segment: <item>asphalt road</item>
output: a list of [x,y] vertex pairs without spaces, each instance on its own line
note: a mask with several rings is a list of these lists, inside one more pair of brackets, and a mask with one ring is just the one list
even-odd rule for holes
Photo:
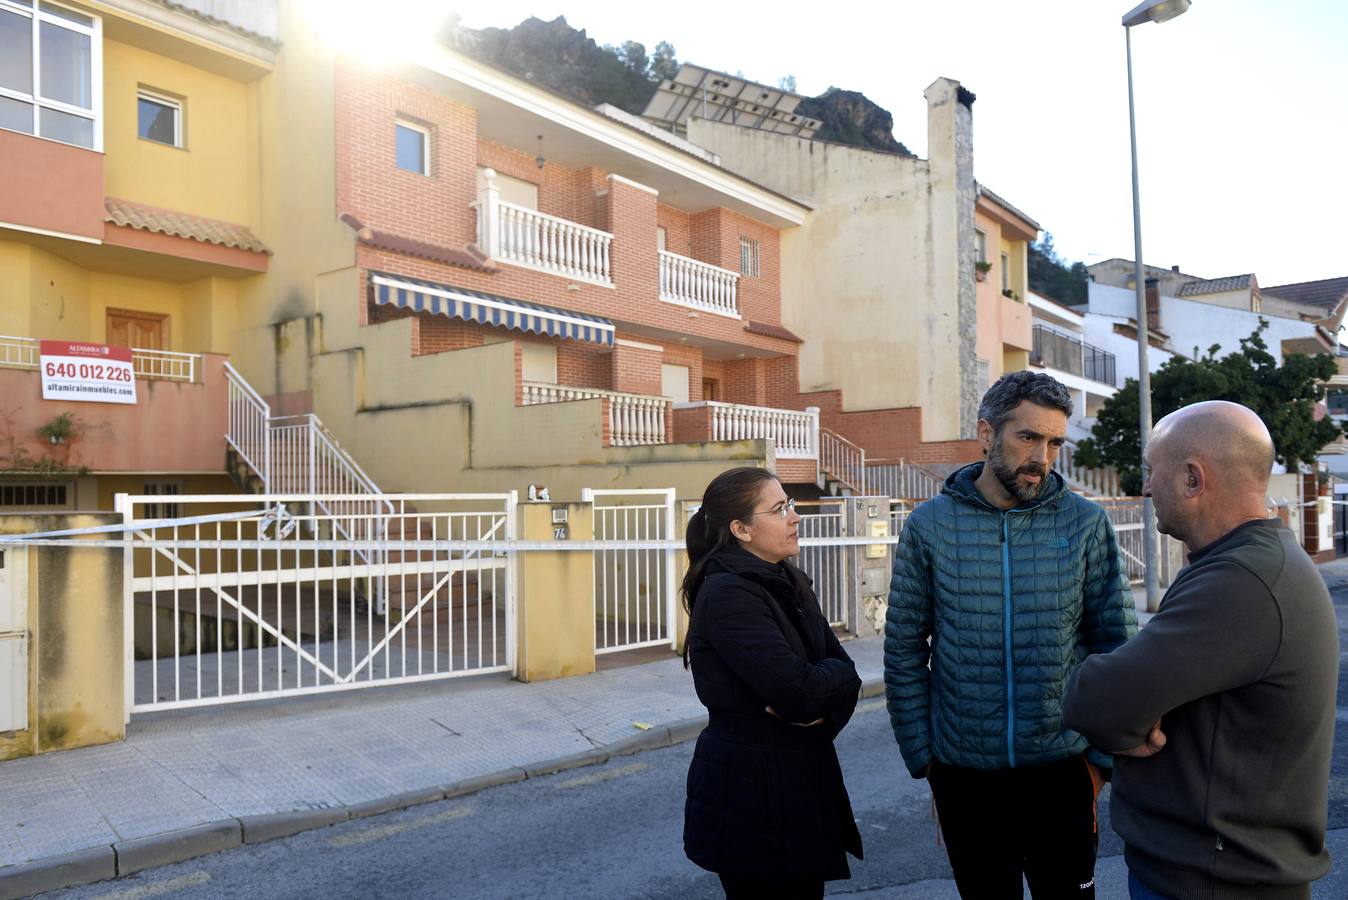
[[[692,743],[490,790],[471,796],[343,824],[268,843],[247,846],[114,881],[51,895],[66,898],[219,898],[269,896],[303,898],[383,897],[430,898],[635,898],[665,900],[721,897],[717,880],[685,860],[681,848],[683,787]],[[830,895],[931,898],[955,896],[944,852],[937,844],[926,785],[908,777],[892,739],[881,698],[864,701],[837,744],[866,848],[866,860],[853,864],[853,879],[830,884]],[[1348,666],[1341,665],[1339,721],[1331,779],[1330,829],[1348,829]],[[1103,796],[1099,897],[1126,898],[1119,840],[1108,826],[1108,792]],[[1339,849],[1333,874],[1316,886],[1316,898],[1348,897],[1348,832],[1331,833],[1331,849]],[[1341,646],[1348,647],[1348,577],[1329,576],[1340,621]]]

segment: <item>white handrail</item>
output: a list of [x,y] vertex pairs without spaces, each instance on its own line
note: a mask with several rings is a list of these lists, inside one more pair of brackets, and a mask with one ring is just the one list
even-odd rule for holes
[[669,417],[670,399],[662,396],[646,395],[536,382],[522,382],[523,405],[534,405],[592,399],[607,399],[610,446],[635,446],[667,443],[666,423]]
[[271,419],[269,406],[227,361],[224,366],[228,385],[228,429],[225,436],[227,443],[233,447],[243,461],[250,466],[262,482],[263,493],[268,493],[270,485],[272,439],[270,432]]
[[944,479],[922,466],[902,459],[896,461],[876,460],[868,461],[868,483],[872,491],[888,496],[893,500],[926,500],[940,493],[944,485]]
[[711,440],[715,441],[765,438],[774,440],[776,458],[817,459],[819,454],[819,415],[816,407],[803,411],[753,406],[715,401],[698,401],[674,404],[675,408],[708,407],[711,412]]
[[820,468],[830,476],[858,494],[866,494],[866,461],[865,450],[832,430],[820,427]]
[[694,259],[662,250],[659,254],[659,295],[661,300],[736,318],[740,318],[737,303],[737,282],[741,274]]

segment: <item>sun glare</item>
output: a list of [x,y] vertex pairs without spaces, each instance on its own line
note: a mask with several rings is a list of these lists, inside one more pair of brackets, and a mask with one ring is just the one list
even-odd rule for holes
[[329,0],[329,2],[311,4],[318,34],[323,41],[343,53],[354,55],[373,63],[388,63],[410,58],[420,49],[432,44],[437,30],[450,13],[442,0],[384,0],[373,6],[366,0]]

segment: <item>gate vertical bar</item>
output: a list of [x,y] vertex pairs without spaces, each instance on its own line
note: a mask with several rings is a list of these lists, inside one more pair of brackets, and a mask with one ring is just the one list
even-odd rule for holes
[[124,707],[123,714],[124,724],[129,723],[135,696],[134,620],[133,561],[134,536],[131,527],[134,517],[128,494],[120,493],[114,497],[115,511],[121,514],[123,524],[127,529],[123,534],[123,623]]
[[[675,581],[676,559],[676,550],[671,548],[664,551],[664,569],[663,576],[665,596],[665,621],[671,648],[677,647],[677,609]],[[675,508],[676,500],[674,488],[666,489],[665,500],[663,538],[667,540],[673,540],[676,533]]]

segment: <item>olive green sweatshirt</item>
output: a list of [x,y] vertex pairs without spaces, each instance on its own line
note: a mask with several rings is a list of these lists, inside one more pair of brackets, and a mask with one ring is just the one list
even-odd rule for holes
[[1192,555],[1165,595],[1158,613],[1135,638],[1110,653],[1089,656],[1071,676],[1064,700],[1064,722],[1104,751],[1117,752],[1143,744],[1151,725],[1160,718],[1168,743],[1151,758],[1116,757],[1111,804],[1113,826],[1125,842],[1128,866],[1149,888],[1175,898],[1310,897],[1309,883],[1327,873],[1330,865],[1325,843],[1339,653],[1336,616],[1322,576],[1288,530],[1272,519],[1247,522]]

